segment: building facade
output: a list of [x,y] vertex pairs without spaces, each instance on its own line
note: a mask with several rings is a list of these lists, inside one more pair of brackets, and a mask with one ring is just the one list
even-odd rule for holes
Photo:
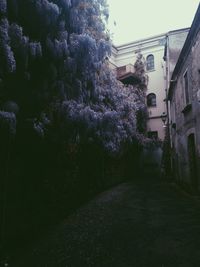
[[161,115],[166,115],[166,105],[164,100],[166,99],[165,83],[164,66],[164,62],[163,58],[165,47],[166,38],[165,34],[160,35],[145,39],[118,46],[113,46],[112,51],[112,55],[110,60],[112,69],[117,69],[117,75],[120,80],[130,76],[131,73],[134,73],[134,64],[137,58],[137,54],[140,53],[142,54],[146,61],[146,69],[148,77],[148,85],[146,93],[146,101],[148,109],[148,113],[149,117],[148,119],[147,126],[148,136],[158,138],[162,140],[164,139],[164,130]]
[[[148,112],[147,133],[149,137],[159,138],[159,139],[163,140],[165,136],[165,128],[162,120],[167,116],[167,107],[166,103],[167,95],[167,90],[169,82],[169,76],[172,72],[178,58],[178,56],[182,47],[188,32],[188,28],[175,31],[144,39],[119,46],[113,46],[110,61],[111,68],[116,70],[118,79],[125,81],[125,83],[131,82],[131,74],[134,75],[134,64],[137,58],[138,53],[142,54],[146,61],[146,70],[148,77],[148,84],[146,94],[146,101]],[[173,60],[170,61],[165,59],[170,55]]]
[[[197,11],[191,27],[186,40],[179,56],[177,63],[171,76],[170,75],[168,97],[170,104],[169,109],[170,113],[169,123],[171,144],[172,156],[172,167],[176,179],[185,184],[192,190],[197,190],[200,185],[200,6]],[[168,54],[167,64],[170,65],[170,57]]]

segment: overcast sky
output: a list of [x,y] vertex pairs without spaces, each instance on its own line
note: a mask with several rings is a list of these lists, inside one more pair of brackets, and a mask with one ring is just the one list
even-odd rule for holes
[[195,0],[107,0],[110,8],[109,28],[112,34],[113,32],[113,41],[115,45],[123,44],[129,42],[140,39],[163,33],[172,30],[183,28],[190,27],[199,3],[199,1]]

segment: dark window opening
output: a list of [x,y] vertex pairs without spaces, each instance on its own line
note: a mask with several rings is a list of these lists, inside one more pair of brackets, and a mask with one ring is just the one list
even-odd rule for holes
[[148,95],[147,98],[147,106],[150,107],[156,107],[156,95],[153,93],[152,93]]
[[154,70],[154,56],[152,55],[148,55],[146,59],[146,69],[147,71],[152,70]]

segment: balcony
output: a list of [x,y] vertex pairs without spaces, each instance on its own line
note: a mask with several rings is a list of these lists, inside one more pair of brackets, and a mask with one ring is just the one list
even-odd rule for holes
[[139,78],[135,74],[135,69],[133,65],[131,64],[127,64],[129,65],[126,65],[116,68],[117,79],[121,81],[122,83],[127,84],[137,84],[141,82]]
[[125,65],[117,68],[117,78],[119,78],[124,75],[128,73],[134,73],[135,71],[135,69],[133,65],[131,64],[127,64],[129,65]]

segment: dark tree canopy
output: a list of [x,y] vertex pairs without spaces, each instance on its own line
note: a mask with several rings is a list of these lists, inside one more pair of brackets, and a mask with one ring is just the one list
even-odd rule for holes
[[105,0],[0,0],[0,160],[1,164],[0,175],[0,232],[0,243],[7,236],[8,247],[12,244],[18,244],[16,236],[21,240],[35,236],[39,233],[39,229],[64,217],[83,201],[94,194],[123,181],[130,175],[137,177],[139,170],[139,155],[145,140],[146,120],[145,92],[147,80],[144,70],[144,58],[139,54],[135,64],[137,85],[131,86],[125,86],[116,79],[115,73],[110,70],[109,61],[111,50],[111,41],[106,26],[106,21],[108,17],[108,7]]
[[141,83],[137,86],[124,87],[116,78],[109,68],[109,64],[106,59],[111,54],[111,44],[109,36],[106,30],[105,23],[108,16],[108,7],[105,0],[5,0],[1,0],[0,6],[0,110],[9,111],[9,104],[17,106],[17,120],[31,120],[33,129],[41,136],[45,137],[48,131],[56,126],[57,131],[66,142],[96,142],[107,151],[113,153],[121,152],[124,144],[130,143],[137,138],[137,117],[141,119],[141,114],[145,114],[144,91],[146,84],[146,77],[144,71],[144,63],[140,55],[136,63],[137,76],[141,78]]

